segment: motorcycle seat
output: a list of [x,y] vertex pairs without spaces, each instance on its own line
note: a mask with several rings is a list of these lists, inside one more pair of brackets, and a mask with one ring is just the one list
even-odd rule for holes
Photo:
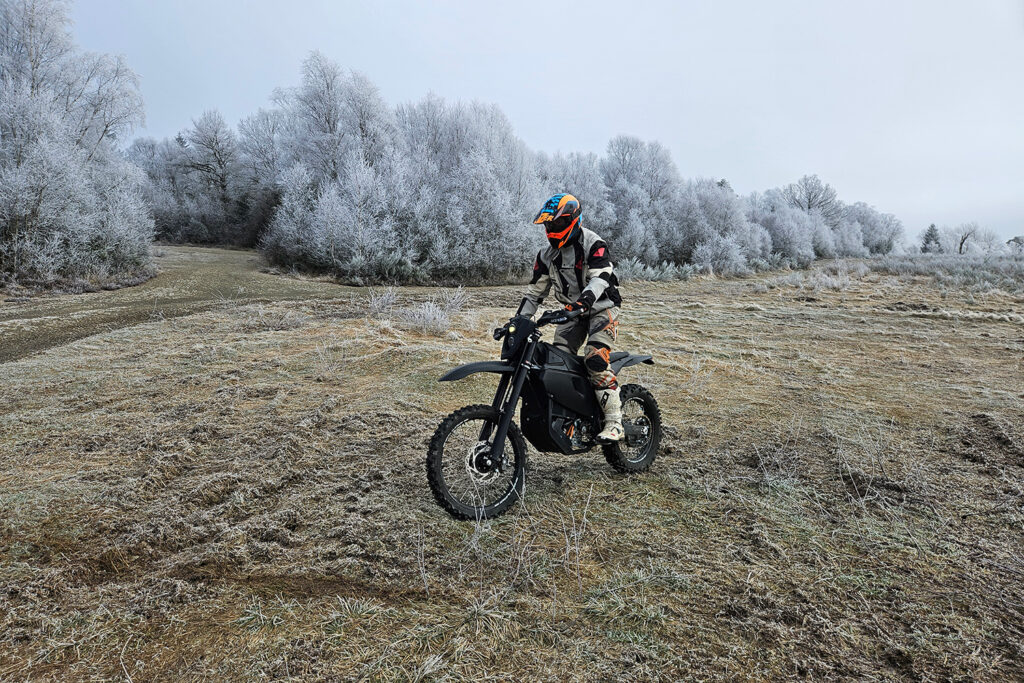
[[[549,350],[564,360],[566,366],[575,373],[583,375],[588,374],[584,365],[583,356],[576,354],[571,354],[559,348],[551,346]],[[610,354],[609,358],[610,362],[613,366],[619,361],[631,355],[625,351],[617,351]]]

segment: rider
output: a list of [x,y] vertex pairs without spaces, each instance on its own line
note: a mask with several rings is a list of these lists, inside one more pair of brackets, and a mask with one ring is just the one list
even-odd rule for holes
[[543,224],[550,246],[539,251],[534,264],[532,279],[517,314],[533,317],[554,283],[556,300],[563,304],[568,311],[582,311],[581,316],[557,326],[553,344],[575,355],[585,339],[587,343],[584,360],[590,381],[604,414],[604,428],[597,437],[598,441],[610,442],[622,440],[621,404],[617,379],[610,366],[610,354],[617,335],[619,308],[621,301],[607,245],[596,233],[582,227],[580,201],[571,194],[561,193],[548,199],[534,220],[534,224]]

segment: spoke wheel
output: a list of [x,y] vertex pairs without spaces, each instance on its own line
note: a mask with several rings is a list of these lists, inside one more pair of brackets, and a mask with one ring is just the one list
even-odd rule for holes
[[456,519],[474,519],[493,518],[503,513],[521,497],[524,489],[526,450],[522,435],[515,424],[510,424],[500,461],[493,461],[490,456],[498,420],[498,412],[490,406],[474,405],[455,411],[439,424],[431,441],[426,461],[428,480],[433,494],[437,502]]
[[607,461],[616,470],[625,473],[641,472],[647,470],[654,461],[661,438],[661,415],[657,402],[648,390],[638,384],[630,384],[622,387],[620,396],[622,404],[622,419],[626,435],[621,441],[611,444],[606,444],[602,447]]

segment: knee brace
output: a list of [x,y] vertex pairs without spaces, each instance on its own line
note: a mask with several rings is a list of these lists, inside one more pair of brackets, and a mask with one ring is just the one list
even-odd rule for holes
[[587,346],[587,352],[584,358],[584,363],[587,369],[592,386],[599,389],[617,389],[617,379],[610,367],[610,349],[603,345],[592,344]]

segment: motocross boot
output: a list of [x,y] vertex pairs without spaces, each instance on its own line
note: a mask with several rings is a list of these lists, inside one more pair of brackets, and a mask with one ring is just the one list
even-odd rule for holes
[[616,387],[612,389],[600,389],[596,390],[597,397],[604,414],[604,428],[596,437],[597,441],[605,443],[620,441],[624,435],[624,430],[621,421],[622,417],[621,408],[620,389]]

